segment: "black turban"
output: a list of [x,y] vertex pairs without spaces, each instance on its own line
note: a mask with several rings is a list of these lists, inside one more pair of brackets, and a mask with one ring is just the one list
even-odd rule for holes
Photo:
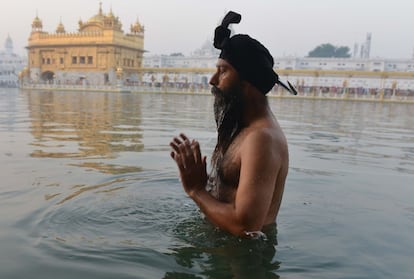
[[[287,87],[279,81],[278,76],[273,69],[274,61],[272,56],[266,47],[264,47],[261,43],[247,35],[240,34],[230,37],[230,31],[227,26],[232,23],[239,23],[241,20],[241,15],[232,11],[229,11],[220,24],[215,30],[214,47],[221,50],[220,57],[230,63],[238,72],[241,78],[249,82],[264,94],[268,93],[276,83],[280,84],[288,90],[293,93],[290,88]],[[290,83],[289,82],[289,87],[293,88]]]

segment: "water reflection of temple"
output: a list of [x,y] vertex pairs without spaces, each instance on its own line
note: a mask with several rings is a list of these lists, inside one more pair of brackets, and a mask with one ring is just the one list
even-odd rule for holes
[[86,21],[79,20],[79,31],[73,33],[67,32],[62,22],[59,23],[54,33],[49,33],[43,30],[43,22],[37,15],[32,23],[32,30],[28,42],[28,66],[22,73],[22,78],[25,82],[34,83],[79,84],[114,84],[119,75],[125,80],[138,81],[138,70],[141,66],[144,49],[144,27],[137,21],[131,25],[129,33],[124,33],[120,19],[113,14],[112,9],[108,14],[103,13],[101,3],[98,13]]
[[70,164],[110,173],[122,173],[140,171],[138,167],[120,166],[110,165],[110,160],[115,158],[122,152],[138,152],[143,150],[141,123],[141,105],[130,101],[128,95],[102,94],[78,94],[75,99],[73,94],[46,92],[32,92],[27,95],[31,120],[31,132],[34,138],[32,144],[34,148],[30,156],[35,157],[70,159],[71,158],[80,159]]

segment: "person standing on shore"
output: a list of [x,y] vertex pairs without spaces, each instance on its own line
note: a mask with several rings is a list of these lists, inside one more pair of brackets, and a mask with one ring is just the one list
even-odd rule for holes
[[214,46],[221,51],[216,67],[216,71],[210,81],[214,98],[214,113],[218,132],[217,143],[211,159],[211,173],[207,175],[207,158],[201,154],[199,143],[182,134],[174,138],[170,144],[172,150],[170,155],[177,165],[184,190],[193,200],[211,223],[221,229],[241,237],[251,237],[261,232],[266,225],[275,224],[281,203],[289,165],[288,145],[284,134],[269,106],[266,94],[277,84],[281,85],[292,93],[297,93],[289,83],[290,88],[282,83],[273,69],[274,62],[270,53],[261,43],[247,35],[238,34],[230,37],[229,23],[240,23],[241,15],[231,11],[224,18],[221,24],[215,29]]

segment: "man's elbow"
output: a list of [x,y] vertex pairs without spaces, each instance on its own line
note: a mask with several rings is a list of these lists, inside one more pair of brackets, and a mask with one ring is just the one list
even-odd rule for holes
[[258,218],[237,218],[239,219],[236,223],[231,232],[231,233],[240,237],[247,238],[249,238],[252,232],[257,232],[262,230],[263,226],[263,221],[257,219],[260,219]]

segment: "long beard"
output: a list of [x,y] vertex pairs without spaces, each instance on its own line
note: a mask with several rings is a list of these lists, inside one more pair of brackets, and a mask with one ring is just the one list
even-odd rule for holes
[[237,84],[226,92],[224,92],[213,85],[212,92],[215,97],[214,104],[214,114],[218,133],[218,137],[216,146],[212,156],[212,165],[213,169],[218,170],[225,153],[230,145],[243,127],[242,114],[244,107],[244,102],[242,90],[240,84]]

